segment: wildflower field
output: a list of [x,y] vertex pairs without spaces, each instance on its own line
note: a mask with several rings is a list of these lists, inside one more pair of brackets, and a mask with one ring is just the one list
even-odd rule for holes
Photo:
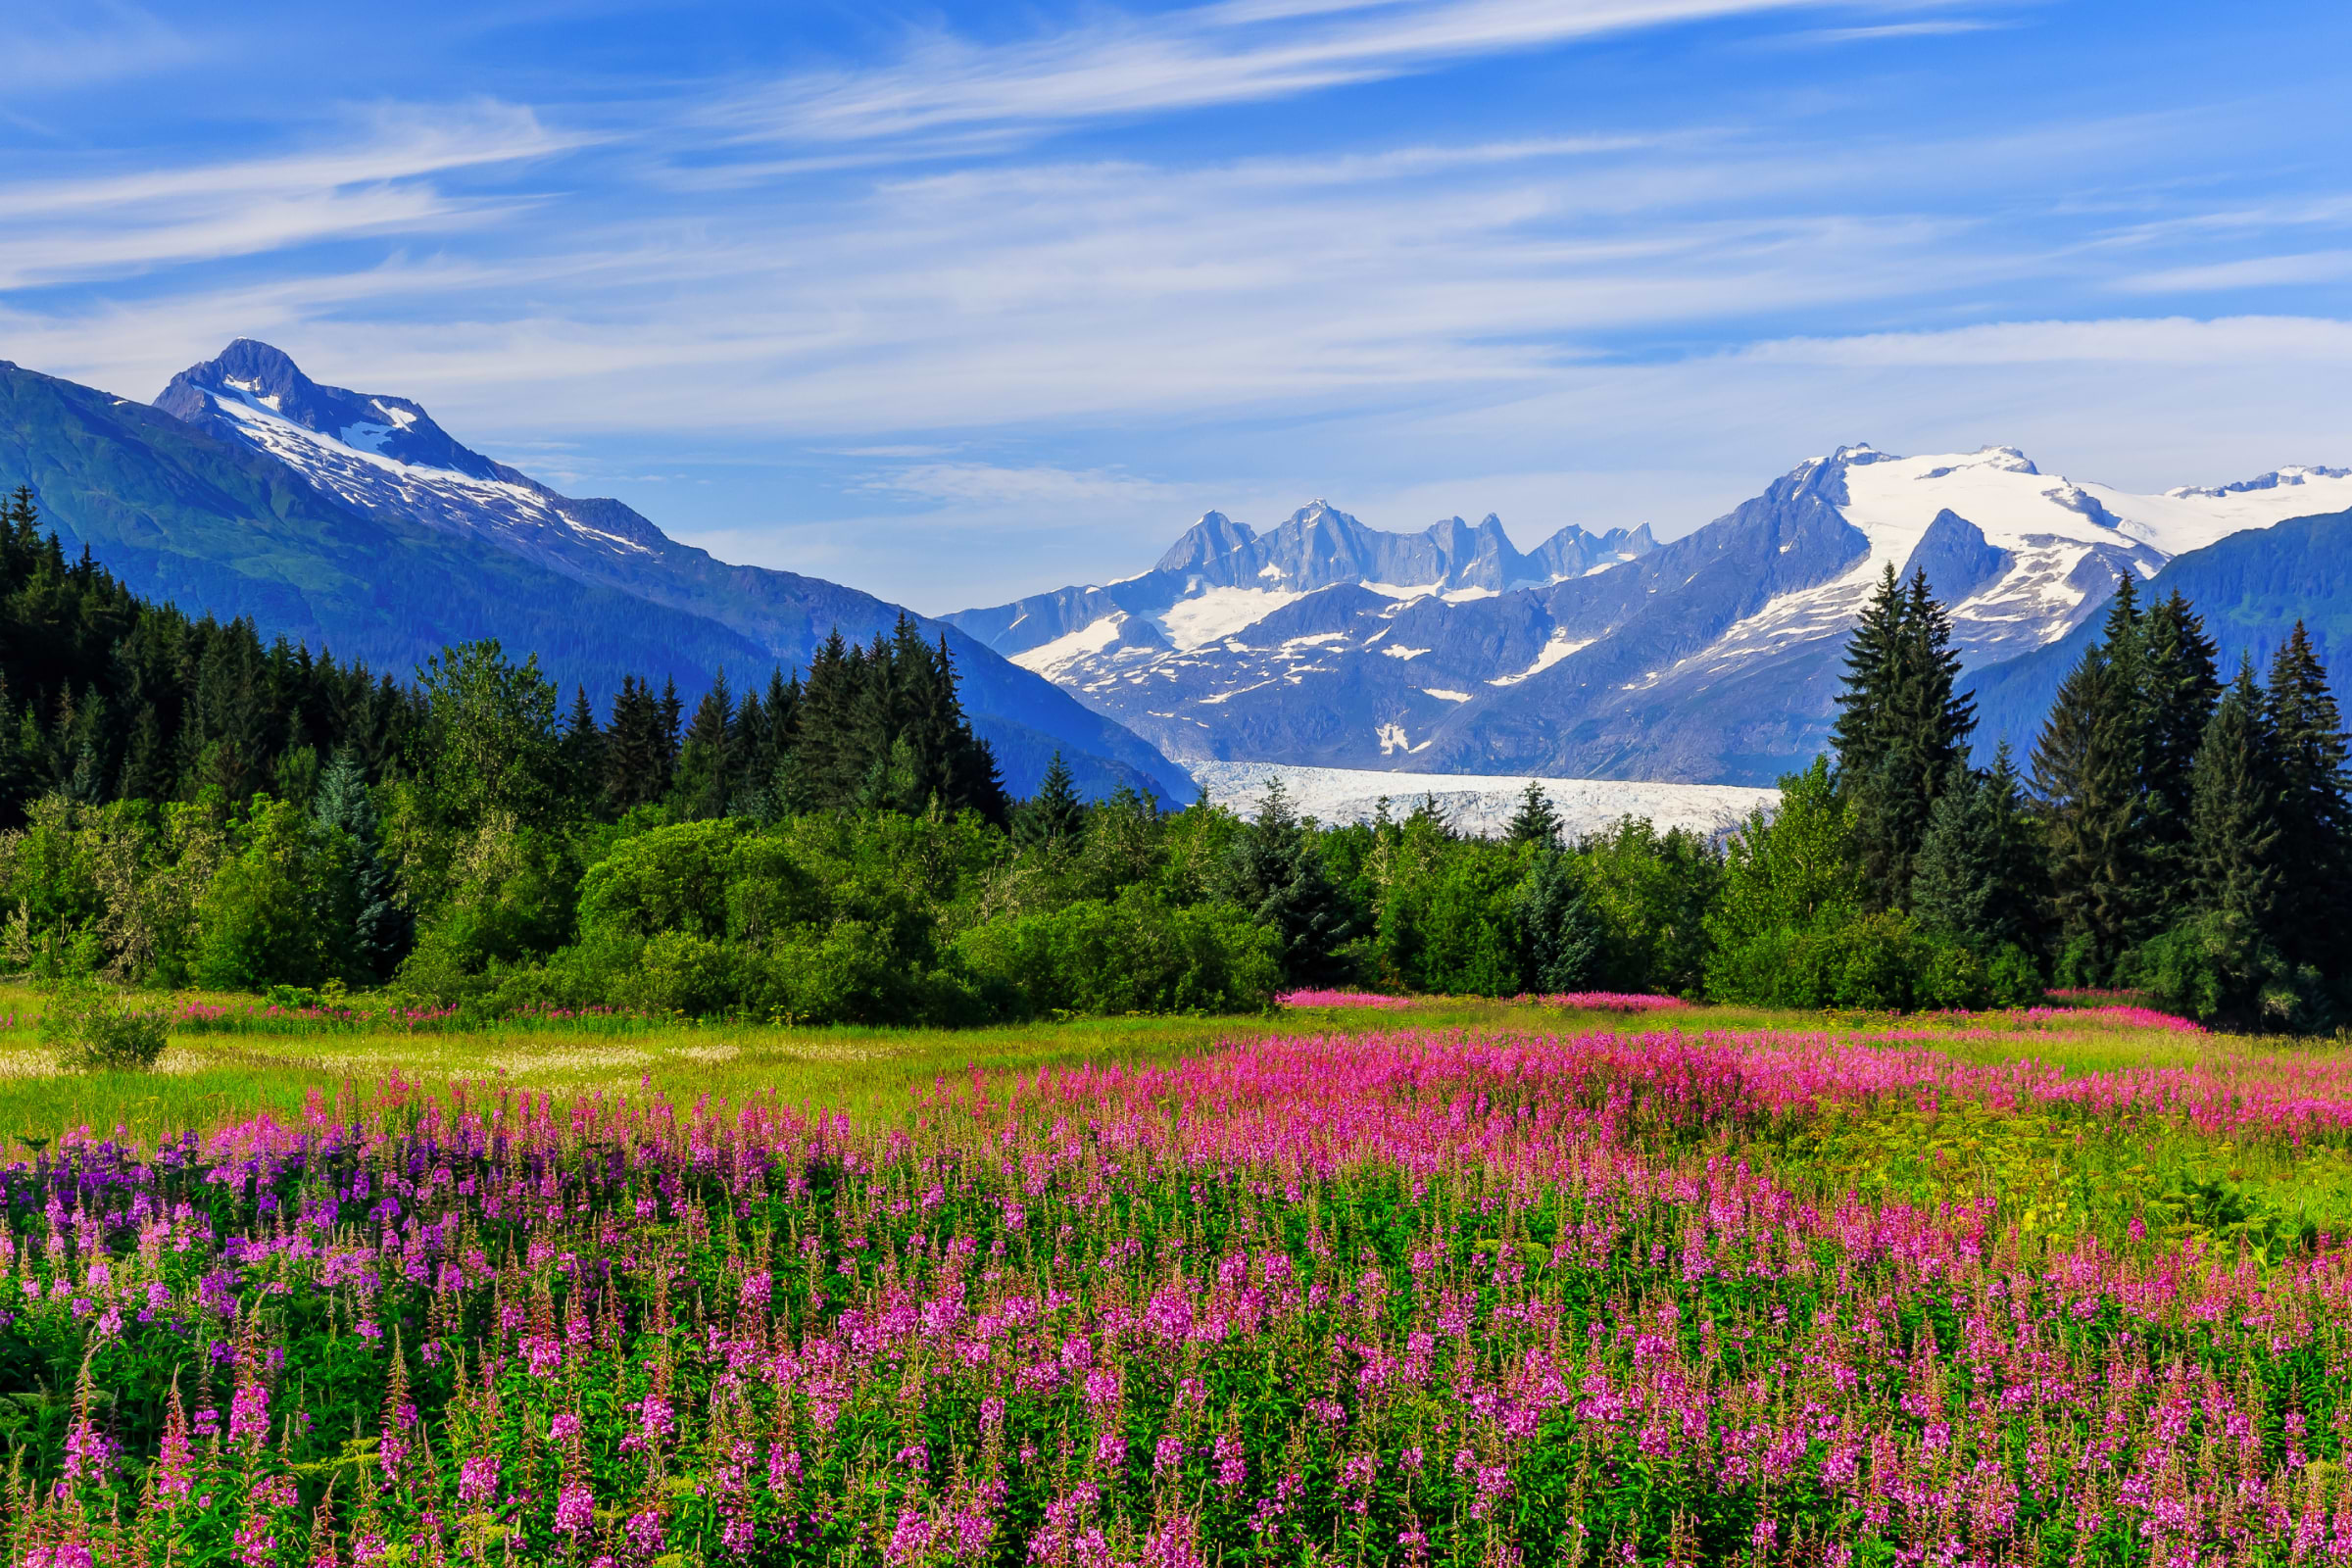
[[0,1115],[27,1116],[37,1091],[125,1107],[120,1130],[28,1133],[0,1177],[0,1533],[12,1564],[699,1563],[2314,1563],[2351,1556],[2352,1054],[2194,1035],[2108,1005],[1900,1021],[1573,1010],[1520,1004],[1119,1025],[1011,1037],[660,1031],[487,1039],[321,1019],[316,1058],[221,1055],[287,1038],[194,1033],[161,1076],[220,1074],[211,1103],[13,1067]]

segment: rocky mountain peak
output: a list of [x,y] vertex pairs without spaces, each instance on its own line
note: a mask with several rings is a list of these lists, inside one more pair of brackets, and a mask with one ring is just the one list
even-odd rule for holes
[[284,351],[259,340],[238,337],[218,356],[180,371],[155,400],[155,407],[186,422],[202,425],[226,416],[222,405],[236,405],[249,416],[272,417],[328,438],[342,446],[416,466],[442,469],[481,479],[502,477],[498,464],[452,439],[416,401],[401,396],[366,394],[314,382]]

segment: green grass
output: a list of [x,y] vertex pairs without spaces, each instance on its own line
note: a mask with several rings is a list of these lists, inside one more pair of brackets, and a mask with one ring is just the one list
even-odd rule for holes
[[[1299,1009],[1271,1016],[1109,1018],[958,1030],[677,1023],[629,1031],[543,1024],[417,1034],[392,1028],[287,1034],[180,1033],[154,1073],[62,1074],[37,1037],[40,992],[0,984],[0,1020],[18,1020],[0,1033],[0,1140],[87,1128],[102,1135],[119,1126],[142,1140],[260,1113],[294,1114],[314,1093],[328,1098],[395,1072],[429,1088],[487,1078],[565,1095],[653,1089],[673,1098],[709,1095],[733,1101],[772,1091],[787,1099],[869,1115],[898,1116],[940,1075],[1069,1065],[1164,1061],[1275,1034],[1455,1028],[1544,1032],[1797,1029],[1850,1032],[1926,1026],[1940,1048],[1965,1060],[1988,1062],[2032,1056],[2073,1072],[2259,1059],[2283,1048],[2277,1042],[2099,1027],[2062,1030],[1996,1027],[1989,1038],[1964,1038],[1938,1022],[1712,1005],[1646,1017],[1522,1006],[1477,999],[1429,999],[1407,1010]],[[185,992],[172,999],[248,1005],[254,998]]]

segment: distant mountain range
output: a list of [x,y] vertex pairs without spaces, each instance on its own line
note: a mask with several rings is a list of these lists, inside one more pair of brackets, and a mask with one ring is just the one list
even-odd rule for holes
[[[1319,500],[1264,532],[1209,512],[1145,572],[1119,582],[1075,586],[920,623],[950,642],[977,728],[994,742],[1011,790],[1032,792],[1057,749],[1094,794],[1128,784],[1176,800],[1194,787],[1179,760],[1433,773],[1765,785],[1825,746],[1845,636],[1885,566],[1923,570],[1949,605],[1984,715],[1984,744],[2006,735],[2024,749],[2120,571],[2184,588],[2229,651],[2266,655],[2297,615],[2352,660],[2352,469],[2291,466],[2242,483],[2143,495],[2045,474],[2014,447],[1909,459],[1855,445],[1803,464],[1723,517],[1660,546],[1648,530],[1564,528],[1523,553],[1496,519],[1448,518],[1412,535],[1375,530]],[[615,500],[570,498],[456,441],[414,400],[318,385],[269,344],[240,339],[143,405],[0,362],[0,485],[31,484],[51,524],[145,593],[403,673],[449,642],[492,635],[602,698],[631,672],[700,691],[722,666],[740,683],[802,663],[834,627],[859,641],[891,627],[899,607],[815,577],[718,563]]]
[[[272,346],[239,339],[219,357],[179,373],[152,408],[0,362],[0,486],[31,485],[48,522],[145,595],[225,618],[248,614],[262,628],[401,675],[451,641],[496,635],[517,655],[531,651],[565,688],[580,682],[601,700],[628,673],[672,679],[696,694],[723,667],[739,686],[802,664],[834,628],[859,642],[890,628],[903,611],[867,594],[801,574],[726,564],[673,540],[619,501],[571,499],[457,442],[414,400],[318,385]],[[976,729],[993,743],[1010,790],[1031,793],[1058,749],[1091,793],[1131,785],[1167,799],[1190,798],[1190,777],[1135,734],[954,627],[917,617],[927,634],[947,636]]]
[[[1952,612],[1965,660],[1980,670],[2059,643],[2107,600],[2121,571],[2150,577],[2245,530],[2352,506],[2352,469],[2287,467],[2241,484],[2142,495],[2044,474],[2016,448],[1902,459],[1863,445],[1807,462],[1727,515],[1660,547],[1647,532],[1562,530],[1530,555],[1518,554],[1494,516],[1474,527],[1452,517],[1419,534],[1383,533],[1318,501],[1264,535],[1210,512],[1148,572],[1120,583],[1071,588],[945,618],[1180,758],[1435,772],[1765,784],[1825,745],[1845,637],[1886,565],[1923,570]],[[2293,596],[2242,612],[2266,625],[2294,606]]]

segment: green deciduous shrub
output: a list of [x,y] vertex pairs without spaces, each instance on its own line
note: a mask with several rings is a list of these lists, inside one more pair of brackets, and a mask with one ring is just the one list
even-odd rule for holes
[[62,983],[52,991],[42,1016],[40,1038],[55,1051],[61,1067],[68,1071],[146,1071],[160,1058],[168,1043],[169,1017],[161,1007],[141,1006],[122,994],[85,980]]
[[1004,1012],[1028,1016],[1059,1011],[1097,1013],[1250,1010],[1265,1005],[1284,979],[1276,935],[1229,905],[1169,907],[1141,889],[1133,889],[1113,901],[1087,900],[1048,913],[979,925],[961,934],[955,947],[980,994]]

